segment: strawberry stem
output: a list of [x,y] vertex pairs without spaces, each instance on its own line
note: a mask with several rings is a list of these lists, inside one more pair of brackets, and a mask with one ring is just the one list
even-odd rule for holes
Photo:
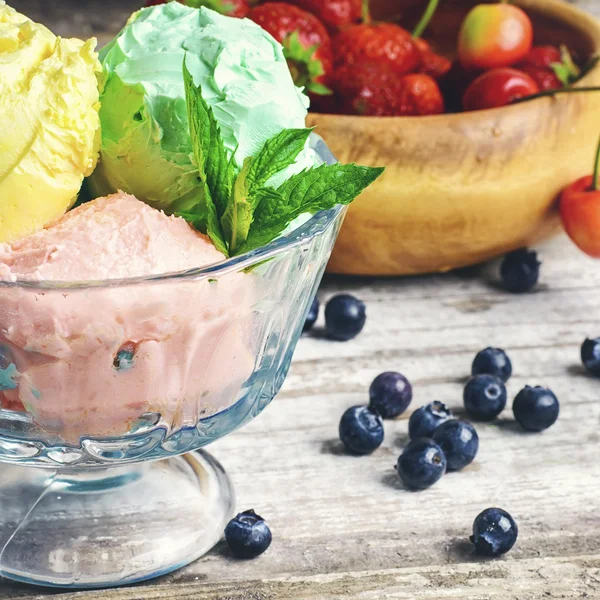
[[600,87],[585,87],[573,88],[569,87],[555,90],[546,90],[538,93],[514,100],[513,100],[512,104],[515,104],[533,100],[538,98],[545,97],[553,97],[559,94],[579,93],[596,92],[600,92]]
[[414,30],[412,34],[414,38],[420,38],[428,26],[437,9],[439,4],[439,0],[430,0],[427,7],[419,22]]
[[372,20],[371,17],[369,4],[369,0],[363,0],[362,3],[362,17],[363,23],[370,24]]
[[599,142],[596,155],[595,165],[593,177],[592,190],[597,192],[599,188],[600,178],[600,142]]

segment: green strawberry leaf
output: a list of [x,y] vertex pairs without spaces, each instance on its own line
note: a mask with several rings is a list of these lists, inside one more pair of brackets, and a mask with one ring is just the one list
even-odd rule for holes
[[321,210],[327,210],[339,204],[343,205],[351,203],[363,190],[371,184],[383,173],[384,169],[347,165],[324,165],[293,176],[277,189],[263,188],[256,192],[258,200],[247,241],[235,253],[240,254],[262,246],[271,241],[284,231],[291,222],[303,214],[313,214]]
[[550,65],[555,74],[564,86],[568,86],[577,81],[581,75],[581,71],[574,61],[568,49],[565,45],[561,45],[560,50],[562,59],[560,63],[554,63]]
[[308,83],[307,91],[317,95],[328,96],[333,95],[333,91],[322,84],[316,82]]
[[[295,83],[299,87],[303,87],[310,91],[314,89],[314,93],[325,95],[331,95],[332,91],[324,85],[316,81],[320,77],[325,73],[325,69],[321,60],[316,55],[319,48],[319,44],[308,47],[302,44],[298,32],[294,31],[285,38],[283,42],[283,49],[284,55],[287,61]],[[311,86],[317,86],[312,89]]]

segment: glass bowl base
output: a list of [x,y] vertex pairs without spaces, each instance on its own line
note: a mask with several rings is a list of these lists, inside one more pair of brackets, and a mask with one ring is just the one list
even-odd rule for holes
[[187,565],[208,552],[220,539],[234,508],[234,494],[230,481],[220,464],[203,450],[168,459],[114,468],[102,468],[64,472],[8,465],[0,465],[0,576],[25,583],[64,588],[90,588],[119,586],[157,577]]

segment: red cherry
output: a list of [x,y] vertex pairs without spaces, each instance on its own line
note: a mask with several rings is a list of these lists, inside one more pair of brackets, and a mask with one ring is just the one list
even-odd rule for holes
[[600,191],[593,190],[593,176],[586,176],[573,183],[562,192],[560,200],[560,211],[563,224],[571,240],[585,253],[594,258],[600,258]]
[[560,197],[560,211],[563,224],[571,240],[585,253],[594,258],[600,258],[600,143],[599,141],[593,175],[581,178],[563,190]]
[[537,83],[527,74],[519,70],[508,68],[492,69],[479,77],[467,88],[463,98],[463,110],[468,111],[481,110],[501,107],[509,104],[518,99],[539,93],[540,89]]

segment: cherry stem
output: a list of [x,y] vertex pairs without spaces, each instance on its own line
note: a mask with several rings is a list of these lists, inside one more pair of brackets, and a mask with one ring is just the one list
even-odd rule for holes
[[371,23],[371,17],[369,5],[369,0],[363,0],[362,5],[362,18],[363,22],[367,24]]
[[568,94],[573,93],[577,93],[600,92],[600,87],[585,87],[573,88],[570,87],[561,89],[553,90],[546,90],[538,93],[513,100],[512,104],[515,104],[533,100],[543,97],[553,97],[559,94],[567,93]]
[[439,0],[429,0],[429,3],[424,13],[416,27],[413,32],[412,36],[415,38],[420,38],[428,26],[437,9],[439,4]]
[[592,188],[593,191],[598,191],[599,187],[600,179],[600,142],[599,142],[596,155],[595,167],[594,170]]

